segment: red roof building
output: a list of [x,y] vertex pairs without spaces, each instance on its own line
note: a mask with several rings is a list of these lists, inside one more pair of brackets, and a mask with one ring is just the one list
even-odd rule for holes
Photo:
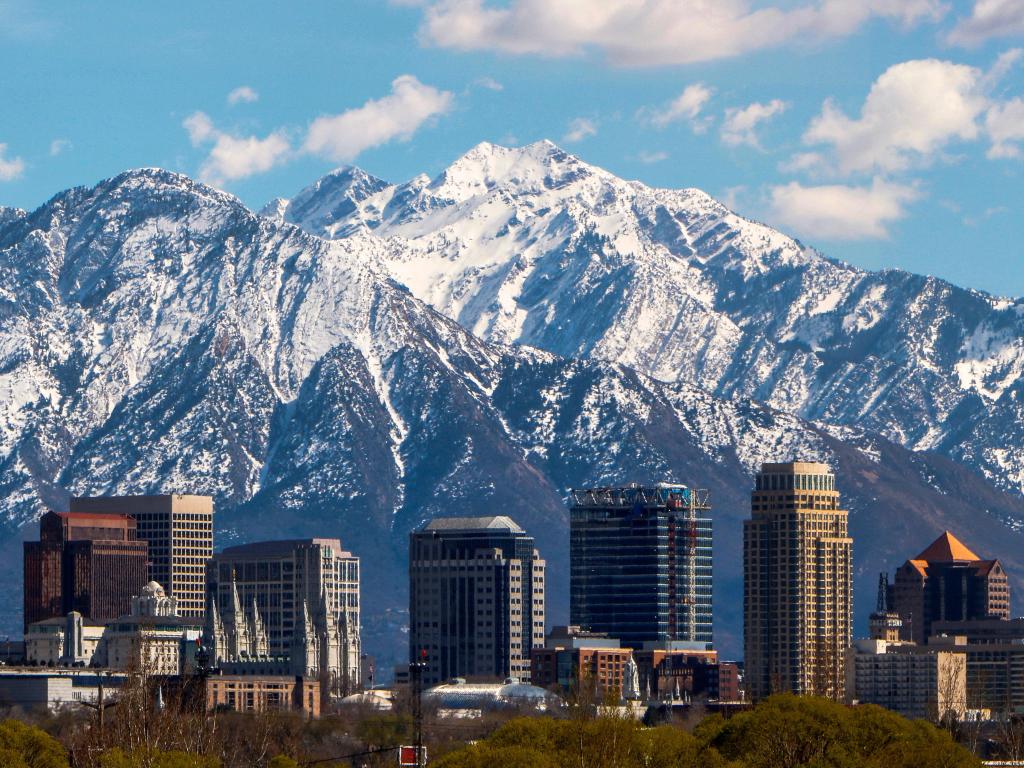
[[942,621],[962,621],[978,619],[1010,619],[1010,598],[1008,578],[999,561],[982,559],[950,532],[946,531],[915,557],[907,561],[897,570],[889,601],[890,608],[898,613],[902,622],[901,639],[924,643],[932,632],[932,623]]

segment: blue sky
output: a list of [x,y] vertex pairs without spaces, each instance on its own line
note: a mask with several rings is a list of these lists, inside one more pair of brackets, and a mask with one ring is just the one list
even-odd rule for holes
[[749,216],[775,225],[828,254],[868,268],[902,267],[1004,295],[1024,296],[1024,56],[1024,0],[767,0],[339,0],[290,6],[260,2],[173,3],[81,2],[22,3],[0,1],[0,205],[34,208],[61,189],[100,180],[131,167],[160,166],[203,177],[257,207],[275,196],[289,196],[336,165],[351,162],[392,181],[436,172],[481,140],[515,145],[548,137],[589,162],[653,185],[702,188]]

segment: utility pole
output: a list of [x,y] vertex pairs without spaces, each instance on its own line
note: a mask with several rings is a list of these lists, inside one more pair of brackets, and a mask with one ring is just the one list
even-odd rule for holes
[[411,703],[414,722],[414,743],[416,758],[416,768],[422,768],[425,764],[423,749],[423,739],[422,726],[423,716],[422,701],[423,683],[422,678],[426,664],[427,652],[424,648],[421,652],[421,661],[410,663],[410,678],[412,699]]
[[97,672],[98,682],[97,698],[96,702],[80,701],[81,705],[97,711],[98,721],[98,729],[102,741],[105,731],[105,713],[106,709],[116,706],[119,702],[115,701],[106,702],[105,697],[104,674],[109,675],[109,672]]

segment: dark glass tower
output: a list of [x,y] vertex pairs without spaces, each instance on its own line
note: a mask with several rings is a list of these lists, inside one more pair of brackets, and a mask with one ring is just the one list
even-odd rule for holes
[[573,491],[570,528],[570,556],[571,560],[570,603],[571,623],[619,639],[624,645],[651,642],[684,641],[709,645],[712,641],[712,524],[707,491],[691,489],[681,485],[662,483],[649,487],[592,488]]

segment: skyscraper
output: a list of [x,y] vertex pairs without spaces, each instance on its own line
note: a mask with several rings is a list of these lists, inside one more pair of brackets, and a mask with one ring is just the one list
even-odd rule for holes
[[213,505],[211,497],[192,495],[158,495],[154,496],[93,497],[72,497],[70,505],[71,512],[128,514],[138,522],[138,538],[147,541],[149,549],[149,580],[161,583],[169,595],[176,597],[179,612],[182,617],[202,617],[205,612],[205,567],[213,552]]
[[755,480],[751,519],[744,522],[744,634],[747,691],[754,701],[776,692],[822,695],[838,699],[843,696],[845,683],[844,657],[851,643],[851,539],[848,534],[846,510],[842,510],[834,476],[826,464],[795,462],[763,465]]
[[480,676],[494,678],[516,677],[529,681],[531,649],[544,644],[545,598],[544,563],[534,545],[534,539],[507,516],[437,518],[410,535],[410,661],[425,661],[424,684],[436,684],[454,677]]
[[570,523],[570,622],[591,631],[605,633],[627,645],[681,641],[707,645],[712,642],[712,525],[707,491],[691,489],[678,484],[662,483],[650,487],[634,486],[573,490]]
[[132,598],[147,581],[147,543],[136,538],[136,521],[127,515],[100,515],[47,512],[40,520],[40,542],[24,542],[24,620],[26,628],[31,623],[76,612],[89,619],[99,621],[117,618],[129,611]]
[[895,582],[890,589],[890,603],[902,621],[901,637],[923,645],[932,633],[932,623],[939,621],[964,621],[990,618],[1006,620],[1010,618],[1010,594],[1007,574],[997,559],[982,560],[949,531],[945,531],[921,553],[906,562],[896,571]]

